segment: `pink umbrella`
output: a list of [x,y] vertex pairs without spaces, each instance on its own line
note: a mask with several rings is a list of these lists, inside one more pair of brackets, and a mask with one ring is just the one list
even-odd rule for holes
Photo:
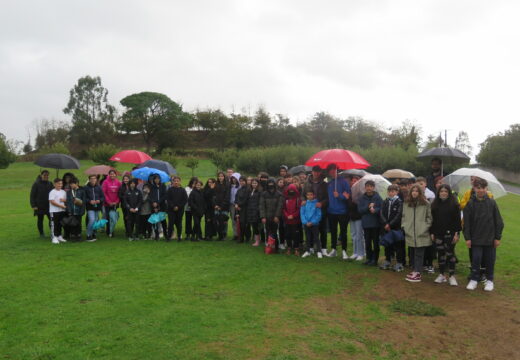
[[121,175],[120,174],[117,170],[110,166],[104,165],[97,165],[88,169],[83,172],[87,175],[108,175],[109,171],[111,170],[115,170],[117,175]]
[[152,159],[149,155],[143,152],[136,150],[124,150],[120,152],[119,152],[111,157],[109,160],[114,161],[126,163],[139,164]]
[[335,164],[337,168],[342,170],[355,169],[364,169],[370,167],[370,164],[360,155],[354,152],[349,150],[339,149],[330,149],[328,150],[323,150],[315,154],[309,158],[309,159],[304,165],[312,167],[316,165],[320,166],[322,169],[326,169],[330,164]]

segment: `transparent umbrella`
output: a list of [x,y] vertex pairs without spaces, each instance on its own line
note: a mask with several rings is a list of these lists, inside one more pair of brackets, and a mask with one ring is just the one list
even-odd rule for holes
[[494,198],[498,198],[506,195],[508,193],[500,182],[492,173],[476,168],[461,168],[443,178],[443,182],[451,186],[453,190],[461,194],[472,188],[471,181],[471,177],[478,177],[488,181],[488,190],[492,193]]
[[381,175],[374,175],[366,175],[353,185],[351,190],[352,194],[352,198],[355,203],[358,203],[365,191],[365,183],[370,180],[375,181],[375,189],[384,200],[387,196],[387,187],[392,184]]

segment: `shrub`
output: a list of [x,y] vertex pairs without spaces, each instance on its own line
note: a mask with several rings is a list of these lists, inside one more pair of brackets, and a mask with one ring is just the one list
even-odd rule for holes
[[120,150],[114,145],[110,144],[102,144],[90,147],[87,153],[89,158],[96,164],[100,164],[114,166],[116,162],[108,160]]
[[65,143],[61,142],[57,142],[51,146],[47,146],[40,148],[38,152],[38,156],[41,155],[53,153],[57,153],[70,155],[70,151],[68,147]]
[[199,163],[199,159],[197,158],[189,158],[185,160],[185,165],[192,170],[192,176],[194,176],[194,172],[197,167],[198,167]]
[[217,170],[223,170],[227,168],[232,168],[236,167],[236,163],[239,152],[235,149],[228,149],[223,151],[215,150],[210,153],[210,158],[212,162],[217,168]]
[[175,168],[177,168],[178,164],[178,159],[176,155],[175,151],[170,148],[165,148],[167,149],[163,149],[163,150],[159,156],[160,160],[162,160],[168,162]]
[[15,162],[17,157],[16,156],[9,148],[8,143],[7,143],[3,134],[0,134],[0,169],[4,169],[8,167],[11,163]]

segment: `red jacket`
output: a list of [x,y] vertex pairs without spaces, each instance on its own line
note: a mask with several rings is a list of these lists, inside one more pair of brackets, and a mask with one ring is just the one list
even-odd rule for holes
[[[290,184],[284,191],[284,202],[282,210],[284,223],[289,225],[300,224],[300,214],[301,202],[300,193],[296,185]],[[293,196],[289,195],[290,190],[294,191]],[[287,219],[291,215],[294,217],[291,219]]]

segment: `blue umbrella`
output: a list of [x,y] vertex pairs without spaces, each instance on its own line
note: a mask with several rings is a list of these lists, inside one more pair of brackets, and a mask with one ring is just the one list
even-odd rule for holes
[[151,175],[157,174],[161,177],[161,182],[165,183],[170,181],[169,175],[163,171],[152,168],[147,167],[143,167],[132,171],[132,176],[135,178],[140,179],[146,181],[150,178]]
[[93,225],[93,230],[97,230],[102,228],[107,224],[108,220],[104,219],[99,219],[101,220],[97,220]]
[[176,175],[177,173],[176,169],[168,162],[160,160],[153,159],[145,161],[137,167],[142,168],[146,167],[155,169],[163,171],[168,174],[171,175]]
[[156,224],[166,219],[166,213],[164,212],[157,212],[159,213],[154,213],[149,217],[148,222],[152,224]]

